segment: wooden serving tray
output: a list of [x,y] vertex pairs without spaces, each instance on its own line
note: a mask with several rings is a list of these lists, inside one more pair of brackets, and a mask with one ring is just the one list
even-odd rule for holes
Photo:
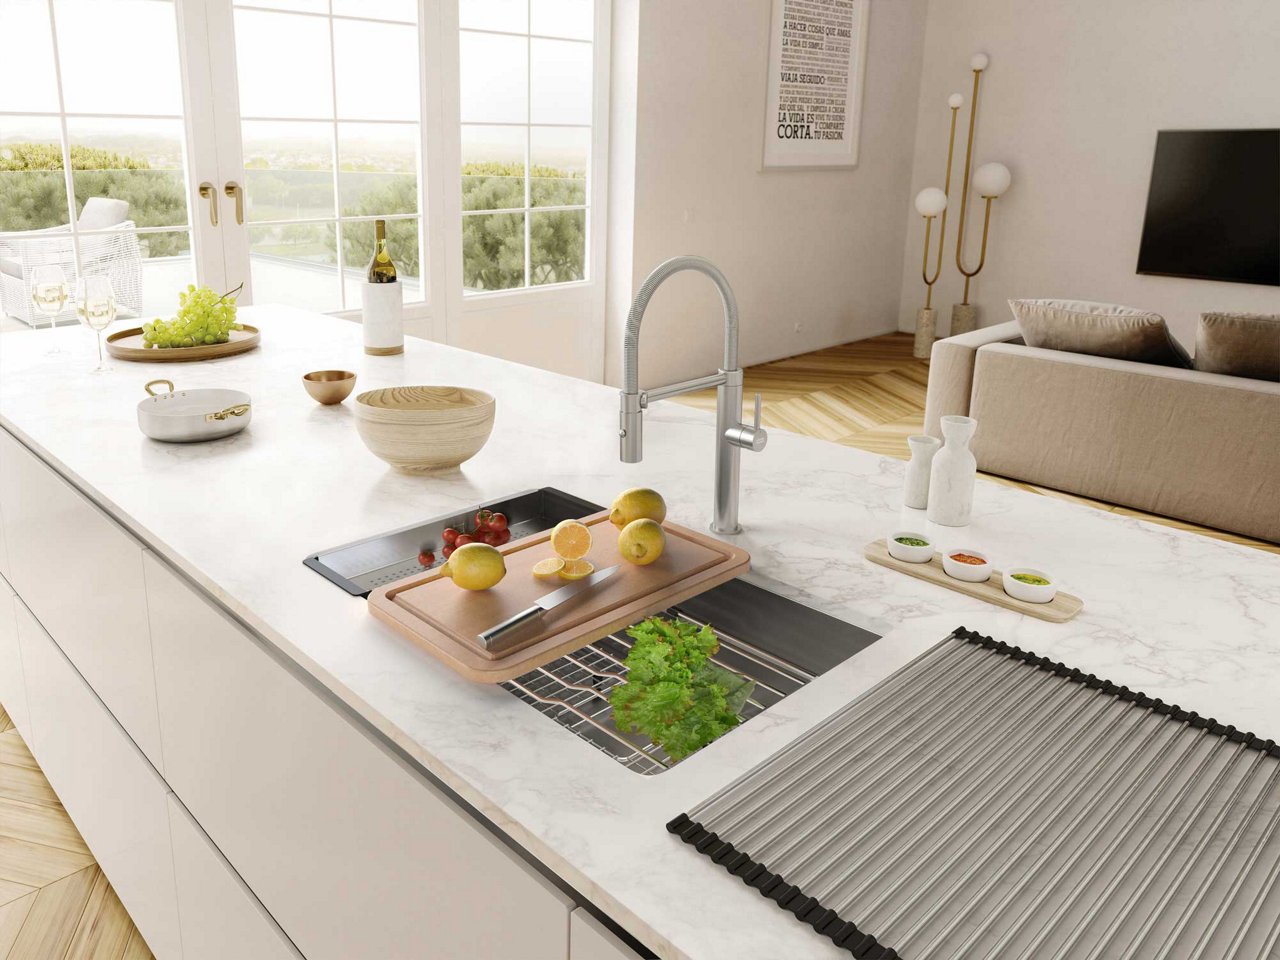
[[190,362],[235,355],[249,351],[258,346],[260,339],[260,329],[245,323],[242,330],[232,330],[226,343],[167,349],[147,348],[143,346],[142,328],[138,327],[122,330],[107,336],[106,345],[108,353],[117,359],[139,362]]
[[1064,622],[1076,616],[1083,607],[1082,598],[1059,591],[1052,602],[1039,604],[1015,599],[1003,591],[1001,571],[993,569],[988,581],[981,583],[961,581],[948,575],[942,567],[942,555],[938,553],[927,563],[909,563],[889,555],[885,539],[877,539],[866,545],[864,555],[873,562],[909,575],[1026,615],[1052,622]]
[[556,607],[528,628],[528,636],[496,657],[478,644],[478,633],[533,605],[537,599],[569,583],[559,578],[539,581],[530,572],[537,561],[555,555],[549,544],[550,530],[501,547],[508,570],[503,580],[491,590],[473,592],[459,588],[435,569],[376,590],[368,596],[370,613],[472,681],[497,683],[512,679],[606,635],[747,571],[750,556],[743,550],[676,524],[665,522],[666,550],[655,563],[639,567],[621,559],[616,546],[618,533],[604,512],[582,519],[593,531],[593,543],[587,557],[599,571],[617,563],[621,568],[606,580],[585,590],[582,596]]

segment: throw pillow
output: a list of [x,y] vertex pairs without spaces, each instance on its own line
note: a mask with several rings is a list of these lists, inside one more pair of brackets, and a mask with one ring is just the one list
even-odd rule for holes
[[91,197],[86,202],[77,221],[78,228],[86,230],[108,228],[121,223],[128,219],[129,205],[127,201],[115,198]]
[[1243,313],[1209,312],[1202,313],[1196,339],[1195,370],[1276,382],[1280,382],[1280,314],[1267,315]]
[[1047,299],[1032,300],[1025,299],[1008,301],[1028,346],[1176,367],[1191,368],[1190,356],[1170,334],[1163,318],[1158,314],[1121,306],[1083,301]]

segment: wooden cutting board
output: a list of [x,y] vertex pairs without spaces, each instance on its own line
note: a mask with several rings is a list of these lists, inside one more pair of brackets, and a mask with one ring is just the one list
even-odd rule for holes
[[666,548],[661,558],[648,566],[637,566],[622,560],[617,549],[618,531],[603,512],[583,519],[594,535],[588,558],[598,570],[617,564],[621,568],[607,580],[586,589],[581,596],[556,607],[527,628],[527,637],[497,656],[483,649],[476,638],[480,632],[533,605],[536,600],[570,582],[558,578],[542,581],[532,576],[531,567],[540,560],[553,556],[547,531],[501,547],[508,573],[498,585],[486,591],[465,591],[441,575],[438,568],[373,591],[368,598],[370,612],[470,680],[499,684],[741,574],[749,568],[749,555],[741,549],[673,523],[664,523]]

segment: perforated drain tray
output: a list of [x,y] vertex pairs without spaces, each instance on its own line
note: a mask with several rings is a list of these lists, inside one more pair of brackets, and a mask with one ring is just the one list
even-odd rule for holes
[[1280,955],[1280,746],[959,627],[942,643],[705,802],[667,824],[671,832],[859,958],[1002,960],[1273,960]]

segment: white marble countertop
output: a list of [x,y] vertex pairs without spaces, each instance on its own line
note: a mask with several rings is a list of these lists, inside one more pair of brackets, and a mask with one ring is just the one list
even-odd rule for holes
[[[704,529],[711,505],[713,446],[710,416],[667,402],[647,413],[645,460],[630,466],[617,460],[617,393],[612,389],[413,339],[402,357],[364,357],[354,324],[286,308],[260,307],[242,313],[263,331],[263,347],[239,358],[196,364],[127,364],[94,376],[91,336],[79,329],[0,336],[0,422],[157,551],[661,956],[697,960],[848,956],[666,833],[664,825],[962,624],[1270,738],[1280,738],[1280,557],[980,480],[971,526],[939,538],[988,550],[998,562],[1047,568],[1086,603],[1082,615],[1062,626],[1032,620],[868,563],[862,545],[898,526],[920,527],[920,513],[900,509],[903,465],[865,452],[774,430],[764,453],[742,456],[742,545],[753,557],[753,576],[824,611],[886,634],[883,639],[669,772],[646,778],[626,769],[503,690],[466,682],[368,616],[365,606],[302,565],[304,555],[527,488],[548,485],[606,504],[625,486],[650,485],[665,493],[674,520]],[[352,403],[322,408],[309,399],[298,380],[308,369],[356,369],[361,389],[405,383],[448,383],[482,388],[497,396],[496,428],[485,450],[454,474],[433,478],[396,475],[364,448],[354,429]],[[230,387],[251,393],[255,417],[247,432],[212,444],[168,445],[147,440],[137,429],[134,410],[144,382],[159,376],[185,387]],[[236,521],[191,509],[217,490]],[[72,354],[46,357],[48,336],[60,337]]]

